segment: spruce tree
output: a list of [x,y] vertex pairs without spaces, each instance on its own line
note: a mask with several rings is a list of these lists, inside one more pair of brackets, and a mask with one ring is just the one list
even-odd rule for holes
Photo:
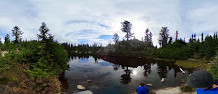
[[18,26],[15,26],[12,31],[12,37],[13,35],[15,40],[14,41],[15,44],[19,44],[17,43],[21,40],[21,36],[23,33]]

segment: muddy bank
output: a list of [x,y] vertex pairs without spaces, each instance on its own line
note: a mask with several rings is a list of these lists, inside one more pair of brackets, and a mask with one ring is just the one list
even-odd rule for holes
[[198,94],[195,92],[183,92],[181,91],[179,86],[177,87],[171,87],[160,89],[153,91],[151,91],[155,93],[153,94]]

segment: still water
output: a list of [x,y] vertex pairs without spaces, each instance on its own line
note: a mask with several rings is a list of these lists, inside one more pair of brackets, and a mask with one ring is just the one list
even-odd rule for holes
[[[182,81],[187,78],[189,74],[189,73],[193,72],[194,69],[182,69],[186,71],[184,75],[180,70],[178,65],[177,67],[174,62],[165,62],[150,60],[143,58],[137,58],[121,57],[117,58],[113,57],[103,57],[103,59],[91,57],[82,58],[76,57],[70,59],[69,64],[69,69],[64,72],[62,79],[62,83],[64,87],[67,94],[71,94],[77,91],[77,85],[81,84],[82,85],[87,89],[92,91],[95,94],[126,94],[131,93],[136,91],[136,89],[140,83],[151,84],[152,84],[152,86],[147,88],[151,89],[149,90],[154,90],[167,87],[171,87],[178,86],[185,83]],[[88,83],[87,80],[91,80],[93,82]],[[160,81],[162,80],[163,82]]]

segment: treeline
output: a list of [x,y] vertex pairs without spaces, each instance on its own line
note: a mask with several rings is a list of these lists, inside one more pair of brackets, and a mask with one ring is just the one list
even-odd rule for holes
[[14,39],[15,40],[11,41],[8,33],[5,38],[5,42],[0,45],[1,49],[0,52],[0,84],[2,84],[7,85],[7,86],[9,90],[5,90],[4,94],[5,93],[20,93],[24,94],[35,93],[42,93],[46,94],[51,93],[60,93],[62,88],[61,89],[61,84],[58,78],[59,74],[63,73],[67,68],[68,59],[68,55],[66,49],[58,43],[54,41],[53,36],[49,33],[49,29],[45,23],[42,23],[41,27],[39,28],[40,34],[37,34],[38,40],[26,41],[22,41],[21,36],[23,33],[18,26],[15,26],[12,32]]
[[73,56],[71,57],[76,56],[87,56],[92,55],[92,56],[97,54],[97,53],[102,47],[102,45],[99,45],[95,43],[92,45],[86,44],[82,44],[74,45],[70,43],[62,43],[61,45],[65,48],[69,55],[69,56]]
[[192,35],[188,42],[185,41],[185,39],[178,38],[178,31],[174,32],[176,33],[175,39],[174,41],[172,36],[170,36],[169,31],[167,27],[162,27],[159,34],[159,42],[160,48],[154,47],[153,45],[152,38],[152,34],[150,30],[148,29],[145,30],[145,34],[142,38],[141,40],[135,39],[134,34],[135,33],[131,33],[131,28],[132,24],[129,21],[125,21],[121,23],[122,26],[121,31],[127,34],[123,37],[127,39],[125,40],[119,41],[119,34],[115,33],[113,38],[115,44],[109,44],[105,47],[100,50],[98,54],[102,55],[119,56],[143,56],[156,58],[177,59],[186,59],[190,58],[199,59],[208,59],[206,60],[213,58],[216,53],[216,50],[218,50],[218,37],[217,33],[214,33],[214,35],[206,35],[206,37],[205,38],[203,32],[200,37],[201,38],[196,38],[200,36],[198,36],[195,34]]
[[[218,40],[217,33],[214,33],[214,35],[207,35],[205,38],[203,32],[200,37],[201,38],[196,38],[199,37],[195,34],[194,34],[190,37],[189,42],[186,42],[185,39],[177,39],[177,37],[176,37],[174,42],[172,42],[172,37],[170,36],[169,35],[167,27],[163,27],[160,33],[159,42],[161,47],[158,49],[157,54],[158,52],[157,57],[163,58],[176,59],[186,59],[191,58],[198,59],[202,59],[202,58],[206,60],[210,59],[214,57],[216,53],[216,50],[218,50]],[[178,36],[178,31],[176,31],[176,36]]]

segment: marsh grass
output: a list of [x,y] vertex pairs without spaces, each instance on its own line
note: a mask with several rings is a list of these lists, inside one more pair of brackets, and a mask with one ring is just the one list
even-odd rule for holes
[[181,67],[186,68],[194,68],[198,69],[209,70],[209,68],[212,66],[205,61],[203,60],[177,60],[175,64]]

